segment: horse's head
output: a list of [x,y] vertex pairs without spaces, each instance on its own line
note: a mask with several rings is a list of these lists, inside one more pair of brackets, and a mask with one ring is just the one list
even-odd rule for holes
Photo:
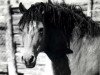
[[[23,38],[24,47],[25,51],[24,49],[22,59],[25,63],[26,67],[29,67],[30,68],[35,66],[38,53],[40,52],[40,45],[42,40],[43,30],[43,26],[41,22],[37,21],[32,21],[34,22],[31,22],[27,25],[24,26],[22,30],[22,34]],[[20,11],[23,13],[27,12],[28,10],[27,11],[21,3],[20,6]],[[24,14],[23,15],[24,17]]]
[[[22,28],[23,36],[24,48],[25,48],[22,59],[24,60],[27,67],[34,67],[36,63],[36,60],[37,56],[42,49],[48,56],[50,56],[57,57],[57,58],[67,54],[72,53],[72,51],[71,51],[69,46],[70,42],[70,38],[72,27],[70,25],[71,23],[67,21],[71,21],[70,20],[66,20],[67,18],[71,16],[72,15],[68,16],[67,12],[67,9],[64,10],[63,8],[58,5],[57,6],[49,3],[37,3],[33,5],[27,10],[21,3],[20,5],[20,9],[23,14],[23,15],[19,23],[21,30]],[[53,59],[50,57],[51,61]],[[65,16],[66,14],[67,16]],[[68,25],[65,25],[66,24]]]

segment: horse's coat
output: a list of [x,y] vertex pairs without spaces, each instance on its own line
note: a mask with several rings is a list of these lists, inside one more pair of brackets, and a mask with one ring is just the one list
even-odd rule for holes
[[[99,72],[100,66],[100,28],[98,24],[94,22],[91,18],[89,18],[83,13],[81,8],[78,8],[74,5],[59,4],[43,3],[37,3],[33,5],[27,10],[26,10],[19,23],[20,27],[20,29],[24,32],[27,39],[25,43],[27,44],[25,46],[27,50],[23,56],[24,61],[25,59],[26,65],[27,66],[29,66],[33,64],[36,60],[36,58],[38,54],[40,51],[41,50],[45,52],[51,60],[53,65],[55,75],[99,75],[100,71]],[[35,26],[32,26],[32,24],[34,25],[35,23]],[[35,65],[36,64],[32,65],[35,66]],[[32,30],[29,29],[31,28]],[[67,53],[67,57],[66,55]]]

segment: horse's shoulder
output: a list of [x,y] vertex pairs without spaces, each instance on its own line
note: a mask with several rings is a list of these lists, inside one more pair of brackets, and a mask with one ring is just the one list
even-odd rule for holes
[[80,75],[78,74],[83,75],[83,71],[85,75],[89,75],[96,74],[100,71],[98,69],[100,68],[98,67],[100,60],[97,58],[100,58],[100,54],[99,56],[100,50],[100,46],[99,48],[100,44],[100,37],[94,37],[96,38],[88,37],[83,37],[82,39],[78,40],[74,40],[71,44],[72,46],[70,47],[74,48],[71,50],[73,50],[73,54],[70,54],[68,57],[70,61],[70,65],[72,73],[72,75]]

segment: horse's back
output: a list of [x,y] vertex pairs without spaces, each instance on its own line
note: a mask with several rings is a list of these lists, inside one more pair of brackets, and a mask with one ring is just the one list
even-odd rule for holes
[[70,61],[70,63],[71,75],[99,75],[100,70],[99,72],[100,64],[100,37],[90,38],[83,37],[82,39],[78,39],[76,40],[74,39],[71,43],[71,50],[73,50],[73,54],[68,55],[68,57]]

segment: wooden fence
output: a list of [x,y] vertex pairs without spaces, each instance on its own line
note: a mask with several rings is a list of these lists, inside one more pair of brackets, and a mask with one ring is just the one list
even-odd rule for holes
[[6,37],[6,48],[8,56],[7,62],[8,68],[8,74],[11,75],[17,75],[16,61],[15,50],[14,45],[14,41],[13,36],[14,38],[13,34],[13,30],[12,21],[11,9],[10,0],[8,0],[7,3],[7,16],[6,14],[7,20],[6,19],[7,23]]

